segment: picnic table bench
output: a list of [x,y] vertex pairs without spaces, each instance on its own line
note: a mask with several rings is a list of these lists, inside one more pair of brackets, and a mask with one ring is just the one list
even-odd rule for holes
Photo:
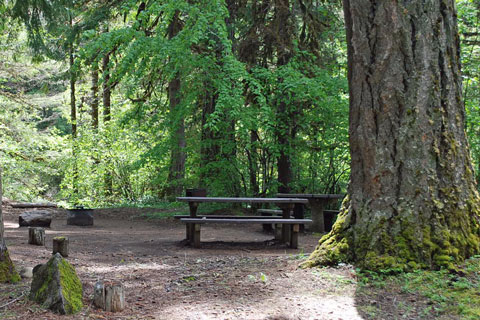
[[[325,232],[325,224],[324,215],[325,207],[334,200],[342,199],[346,196],[343,194],[299,194],[283,193],[279,193],[276,197],[283,198],[299,198],[308,200],[308,203],[311,210],[312,218],[312,223],[311,227],[312,231],[321,232],[321,233]],[[294,210],[302,213],[301,215],[296,215],[295,218],[303,218],[303,211],[304,210]]]
[[[200,225],[210,223],[261,224],[272,223],[283,228],[276,235],[277,239],[284,243],[289,243],[291,248],[297,248],[298,244],[298,237],[299,225],[311,222],[311,219],[290,219],[290,214],[295,204],[300,203],[306,204],[309,200],[294,198],[236,198],[214,197],[177,197],[177,201],[188,202],[190,211],[190,217],[180,217],[180,220],[186,224],[186,237],[188,242],[197,248],[200,247]],[[197,216],[198,205],[205,202],[232,203],[272,203],[282,208],[282,218],[257,217],[251,218],[229,216],[227,217],[216,216],[218,217],[206,216]]]

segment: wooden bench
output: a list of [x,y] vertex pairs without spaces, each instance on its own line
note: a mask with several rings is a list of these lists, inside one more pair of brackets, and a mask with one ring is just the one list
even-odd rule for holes
[[[190,211],[190,218],[194,219],[198,219],[197,215],[197,211],[199,204],[208,202],[229,203],[247,203],[252,204],[256,203],[263,204],[274,204],[282,209],[282,219],[289,220],[291,212],[296,204],[307,204],[309,200],[296,198],[249,198],[211,197],[177,197],[177,201],[181,201],[188,202]],[[186,223],[186,238],[189,243],[194,244],[195,222]],[[290,232],[290,225],[285,223],[281,224],[282,228],[281,235],[281,242],[285,243],[291,241]],[[243,219],[233,218],[235,219],[244,221],[249,219]],[[260,221],[266,221],[264,218]],[[222,219],[222,221],[226,221],[226,219]]]
[[[283,218],[283,217],[279,215],[271,216],[257,216],[251,215],[247,216],[227,215],[199,215],[195,216],[198,218],[202,218],[204,217],[208,219],[212,218],[223,219],[274,219]],[[190,218],[190,215],[175,215],[174,217],[175,219]]]
[[[259,216],[264,216],[269,217],[274,215],[275,214],[281,214],[283,213],[282,210],[276,209],[257,209],[257,213],[261,215]],[[262,227],[264,231],[269,232],[273,230],[272,225],[270,224],[263,224]]]
[[192,234],[193,236],[192,243],[195,248],[200,248],[201,228],[201,224],[214,223],[223,223],[246,224],[263,224],[267,223],[271,224],[275,224],[275,240],[282,240],[282,226],[287,225],[291,225],[291,231],[289,234],[290,238],[289,241],[290,247],[295,249],[298,248],[298,236],[300,224],[310,223],[313,221],[309,219],[295,219],[263,218],[258,217],[254,218],[213,218],[201,217],[203,218],[180,218],[180,220],[190,226],[187,230],[193,230]]

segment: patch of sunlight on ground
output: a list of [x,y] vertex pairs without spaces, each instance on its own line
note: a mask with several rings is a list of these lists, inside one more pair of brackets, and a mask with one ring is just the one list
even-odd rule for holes
[[84,267],[88,272],[93,273],[106,273],[117,272],[137,270],[144,270],[155,271],[172,269],[174,267],[168,265],[155,263],[154,262],[150,263],[125,263],[121,265],[112,266],[108,265],[100,265]]
[[283,297],[273,296],[262,301],[250,302],[246,304],[235,302],[229,303],[219,297],[217,300],[211,299],[205,302],[186,303],[186,301],[178,301],[178,304],[171,306],[167,309],[163,309],[156,315],[156,319],[193,319],[197,320],[210,319],[243,319],[247,320],[298,319],[306,320],[310,319],[327,320],[339,319],[358,320],[362,319],[355,306],[354,297],[346,295],[342,296],[330,296],[294,295],[295,296]]

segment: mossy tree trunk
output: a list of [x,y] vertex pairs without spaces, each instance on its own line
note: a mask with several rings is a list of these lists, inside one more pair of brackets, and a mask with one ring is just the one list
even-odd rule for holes
[[2,201],[3,197],[2,188],[2,170],[0,166],[0,283],[9,282],[16,282],[20,280],[20,278],[9,256],[9,254],[4,238],[4,227],[3,220]]
[[425,268],[453,267],[455,263],[480,252],[479,247],[480,230],[479,203],[464,128],[464,107],[462,97],[458,33],[454,0],[398,1],[344,0],[349,65],[351,176],[349,195],[344,202],[341,214],[332,231],[321,239],[319,245],[305,265],[333,264],[340,261],[355,262],[359,267],[375,270],[385,269],[402,270]]

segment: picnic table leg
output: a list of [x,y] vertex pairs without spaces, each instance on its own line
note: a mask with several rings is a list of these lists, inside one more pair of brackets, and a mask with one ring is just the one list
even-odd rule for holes
[[[195,232],[194,228],[194,224],[187,223],[186,226],[186,233],[187,241],[191,243],[194,241],[194,232]],[[190,216],[191,218],[195,218],[197,215],[198,203],[194,202],[189,202]]]
[[298,247],[298,236],[300,228],[299,224],[296,224],[292,225],[290,244],[290,247],[294,249],[297,249]]
[[199,224],[193,224],[193,244],[194,248],[200,248],[201,230],[201,225]]
[[282,224],[275,224],[275,231],[274,229],[275,236],[275,240],[281,241],[282,239]]
[[[290,214],[293,208],[294,208],[294,204],[292,203],[286,203],[288,204],[283,204],[281,205],[282,211],[282,216],[285,220],[290,218]],[[286,243],[290,241],[290,231],[291,227],[287,224],[283,224],[282,229],[282,243]]]
[[[304,219],[305,207],[305,206],[306,205],[297,203],[294,207],[294,211],[293,209],[295,219]],[[300,232],[304,232],[305,226],[304,224],[300,224]]]
[[319,199],[310,199],[311,210],[312,218],[311,230],[315,232],[323,233],[325,232],[324,213],[325,202]]

